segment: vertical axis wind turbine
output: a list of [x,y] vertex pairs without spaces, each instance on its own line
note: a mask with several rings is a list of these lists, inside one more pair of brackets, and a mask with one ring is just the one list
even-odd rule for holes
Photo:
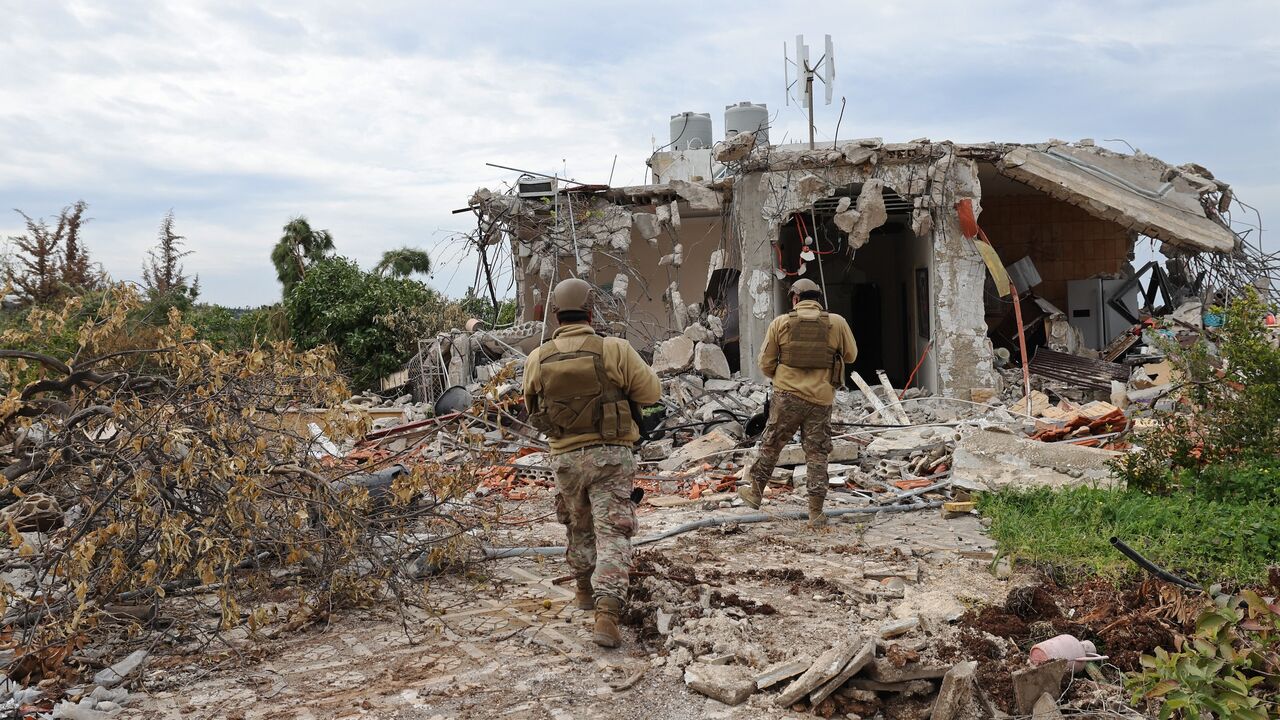
[[[810,65],[809,47],[804,43],[803,35],[797,35],[795,43],[795,60],[790,59],[784,40],[784,80],[786,84],[786,104],[790,104],[792,88],[798,84],[802,84],[803,89],[800,101],[802,107],[808,108],[809,124],[809,147],[814,150],[814,135],[815,129],[813,87],[815,78],[823,83],[825,91],[825,104],[830,105],[832,101],[835,70],[833,42],[830,35],[825,35],[824,55]],[[790,78],[790,65],[795,67],[797,76],[793,82]]]

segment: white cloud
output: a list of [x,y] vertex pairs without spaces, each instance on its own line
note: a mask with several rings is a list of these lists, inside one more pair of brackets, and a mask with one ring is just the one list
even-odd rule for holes
[[[719,133],[721,106],[744,99],[767,102],[778,117],[774,138],[804,136],[803,115],[782,103],[781,45],[803,31],[813,43],[830,31],[839,55],[836,95],[848,98],[841,137],[1029,140],[1121,137],[1172,162],[1201,161],[1267,214],[1280,203],[1270,164],[1280,144],[1274,116],[1280,70],[1272,29],[1280,17],[1270,2],[1241,2],[1214,8],[1201,3],[929,3],[739,3],[713,8],[664,1],[624,11],[616,7],[505,3],[441,8],[439,3],[239,2],[0,2],[0,204],[44,216],[81,197],[91,203],[90,247],[115,276],[134,277],[163,213],[172,208],[194,251],[187,268],[202,275],[208,300],[233,304],[267,303],[279,295],[267,254],[289,216],[301,213],[334,233],[339,251],[370,265],[383,250],[406,244],[427,247],[437,257],[436,285],[458,294],[474,277],[449,235],[469,229],[469,215],[452,215],[475,187],[509,181],[513,174],[484,166],[485,162],[568,173],[586,181],[603,182],[617,153],[614,184],[642,183],[651,137],[664,144],[668,114],[688,109],[712,112]],[[820,137],[831,137],[839,100],[819,110]],[[18,231],[17,216],[0,215],[0,235]]]

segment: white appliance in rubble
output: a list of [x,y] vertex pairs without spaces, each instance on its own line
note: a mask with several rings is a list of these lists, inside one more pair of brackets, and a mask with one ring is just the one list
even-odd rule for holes
[[[1114,294],[1127,282],[1123,279],[1090,278],[1085,280],[1068,281],[1068,319],[1070,324],[1080,330],[1086,346],[1100,351],[1119,335],[1131,328],[1135,323],[1126,318],[1109,303]],[[1120,300],[1134,317],[1138,315],[1138,289],[1135,284]]]

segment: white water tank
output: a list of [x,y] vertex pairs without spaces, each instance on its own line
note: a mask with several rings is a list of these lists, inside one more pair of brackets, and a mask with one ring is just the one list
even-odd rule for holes
[[711,147],[713,143],[713,132],[711,116],[707,113],[684,112],[670,117],[671,151],[676,151],[706,149]]
[[725,138],[729,139],[740,133],[747,132],[756,134],[756,141],[758,145],[766,145],[768,141],[769,114],[766,105],[744,101],[734,105],[726,106],[724,119],[725,125]]

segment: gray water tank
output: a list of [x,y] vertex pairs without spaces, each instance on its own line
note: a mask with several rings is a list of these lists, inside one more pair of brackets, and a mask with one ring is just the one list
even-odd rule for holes
[[671,151],[706,149],[713,145],[713,132],[711,116],[707,113],[686,112],[671,116],[670,125]]
[[744,101],[734,105],[725,106],[725,134],[726,140],[742,132],[755,133],[758,146],[768,144],[768,135],[769,115],[766,105]]

